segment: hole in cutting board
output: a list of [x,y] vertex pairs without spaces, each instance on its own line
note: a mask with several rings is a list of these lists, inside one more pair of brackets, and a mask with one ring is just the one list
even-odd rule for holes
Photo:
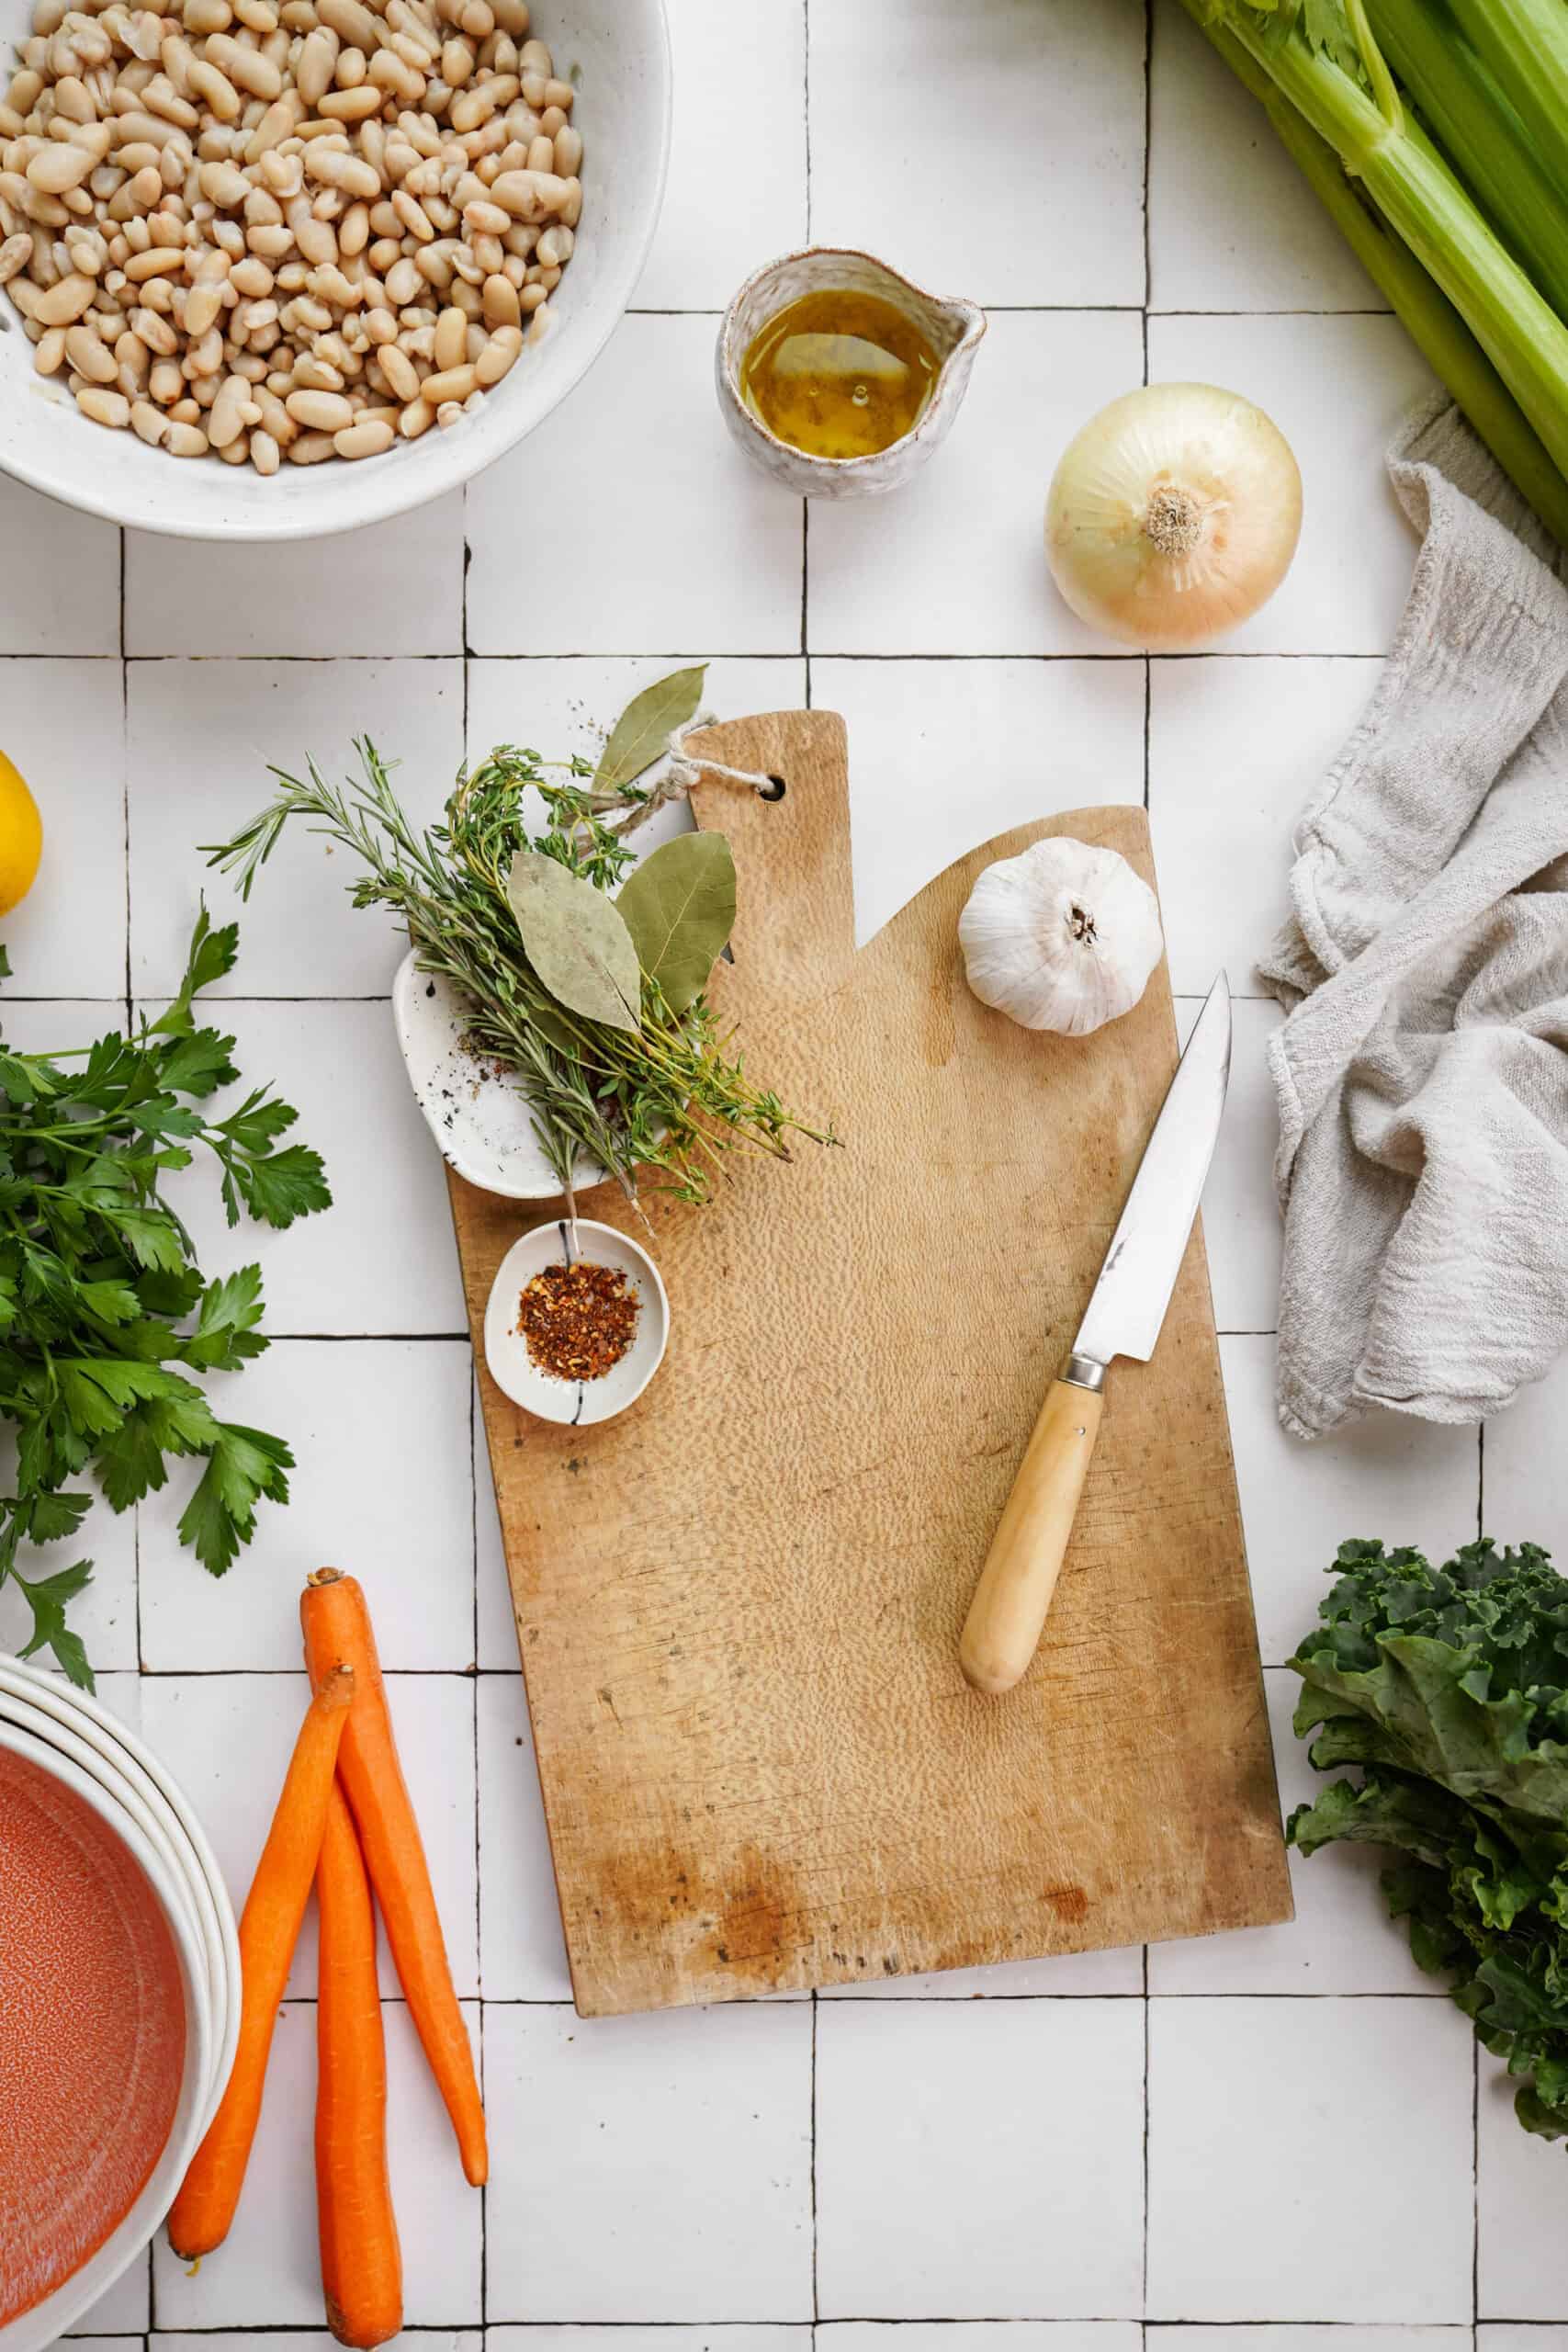
[[777,774],[770,773],[768,778],[769,786],[773,788],[765,790],[758,787],[758,797],[767,802],[775,803],[783,799],[787,789],[785,779]]

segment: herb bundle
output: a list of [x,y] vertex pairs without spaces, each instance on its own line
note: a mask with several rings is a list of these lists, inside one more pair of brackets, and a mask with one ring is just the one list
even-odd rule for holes
[[1435,1570],[1418,1552],[1357,1541],[1339,1547],[1337,1581],[1292,1665],[1306,1683],[1294,1720],[1317,1768],[1359,1767],[1360,1784],[1340,1779],[1292,1815],[1288,1837],[1305,1854],[1341,1838],[1397,1849],[1402,1859],[1382,1879],[1392,1916],[1406,1919],[1413,1954],[1423,1970],[1446,1976],[1483,2045],[1522,2080],[1515,2109],[1525,2129],[1552,2139],[1568,2133],[1568,1583],[1535,1544],[1503,1551],[1483,1539]]
[[[387,763],[368,738],[356,741],[362,775],[344,788],[329,786],[312,762],[303,780],[274,768],[278,792],[268,807],[229,842],[209,850],[210,863],[237,875],[245,898],[288,823],[296,819],[349,851],[364,869],[349,886],[356,908],[386,907],[406,925],[422,970],[446,979],[467,1002],[472,1047],[509,1067],[525,1095],[547,1162],[570,1200],[583,1161],[596,1162],[635,1199],[638,1170],[653,1170],[682,1200],[705,1202],[728,1150],[744,1145],[787,1161],[791,1131],[830,1142],[751,1081],[705,998],[708,976],[728,940],[736,911],[734,863],[723,836],[695,832],[665,843],[636,867],[626,836],[661,797],[637,783],[697,707],[704,671],[679,672],[635,698],[611,734],[600,762],[544,763],[535,751],[503,745],[458,777],[440,826],[416,831],[397,801]],[[525,793],[537,794],[547,822],[530,831]]]
[[213,929],[202,910],[179,993],[159,1019],[76,1051],[23,1055],[0,1045],[0,1415],[17,1430],[16,1492],[0,1496],[0,1587],[12,1582],[30,1607],[33,1631],[23,1656],[48,1647],[73,1681],[92,1687],[84,1643],[67,1623],[67,1604],[90,1580],[91,1560],[32,1579],[20,1572],[18,1547],[67,1540],[80,1528],[92,1498],[71,1485],[90,1470],[117,1512],[166,1484],[165,1457],[195,1456],[206,1464],[179,1521],[179,1533],[211,1574],[222,1575],[252,1534],[259,1499],[287,1500],[291,1453],[276,1436],[217,1418],[197,1381],[207,1373],[233,1370],[263,1351],[261,1270],[254,1264],[209,1283],[197,1266],[190,1234],[159,1191],[164,1175],[190,1166],[197,1145],[213,1154],[231,1227],[242,1212],[278,1228],[331,1202],[318,1154],[278,1140],[298,1114],[268,1090],[254,1090],[225,1118],[211,1120],[197,1106],[237,1079],[231,1038],[195,1023],[193,999],[234,966],[238,928]]

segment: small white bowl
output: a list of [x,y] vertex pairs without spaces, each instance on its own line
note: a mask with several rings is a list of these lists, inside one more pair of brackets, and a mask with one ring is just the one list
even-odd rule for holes
[[145,2246],[171,2204],[197,2144],[211,2120],[218,2095],[213,2087],[216,2022],[209,2005],[205,1959],[164,1864],[128,1814],[99,1783],[54,1748],[6,1721],[0,1719],[0,1746],[39,1766],[87,1804],[124,1843],[144,1872],[170,1926],[180,1969],[186,2015],[186,2047],[178,2103],[168,2139],[138,2198],[87,2261],[41,2301],[0,2327],[0,2352],[42,2352],[107,2290]]
[[[520,1238],[502,1260],[491,1291],[485,1317],[485,1354],[491,1374],[505,1396],[536,1417],[570,1426],[589,1426],[613,1419],[639,1397],[662,1361],[668,1340],[669,1306],[662,1281],[649,1254],[615,1227],[581,1218],[544,1224]],[[632,1345],[609,1372],[592,1381],[569,1381],[546,1373],[533,1362],[517,1327],[519,1300],[525,1284],[546,1266],[570,1264],[579,1259],[620,1269],[638,1299],[640,1309]]]

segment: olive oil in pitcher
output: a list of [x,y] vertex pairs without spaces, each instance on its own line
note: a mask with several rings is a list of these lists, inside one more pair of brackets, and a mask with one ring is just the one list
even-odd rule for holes
[[794,300],[765,324],[750,344],[739,367],[739,386],[747,404],[775,436],[810,456],[841,460],[874,455],[911,431],[928,404],[941,366],[936,349],[911,318],[889,300],[846,288],[826,288]]

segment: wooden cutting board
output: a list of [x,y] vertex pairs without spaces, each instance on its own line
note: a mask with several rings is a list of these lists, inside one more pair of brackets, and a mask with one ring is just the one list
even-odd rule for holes
[[[1134,1012],[1084,1041],[1029,1035],[972,998],[963,979],[955,922],[979,869],[1050,832],[1116,847],[1153,881],[1146,817],[1135,808],[1089,809],[1005,834],[948,869],[859,954],[853,944],[846,733],[834,715],[786,712],[711,730],[711,757],[786,779],[776,803],[708,775],[693,797],[698,822],[729,835],[740,879],[733,961],[713,988],[756,1078],[838,1130],[841,1149],[798,1144],[791,1167],[739,1154],[715,1205],[648,1204],[672,1312],[668,1360],[639,1404],[600,1429],[546,1426],[511,1406],[481,1370],[484,1302],[504,1249],[542,1214],[450,1182],[576,2006],[588,2016],[1191,1935],[1289,1918],[1291,1905],[1201,1234],[1195,1229],[1154,1362],[1112,1368],[1104,1428],[1042,1649],[1023,1684],[999,1699],[976,1695],[958,1669],[958,1634],[988,1542],[1044,1390],[1066,1351],[1178,1056],[1164,964]],[[586,1212],[638,1230],[618,1192],[599,1189]],[[964,790],[956,777],[910,780],[914,790]]]

